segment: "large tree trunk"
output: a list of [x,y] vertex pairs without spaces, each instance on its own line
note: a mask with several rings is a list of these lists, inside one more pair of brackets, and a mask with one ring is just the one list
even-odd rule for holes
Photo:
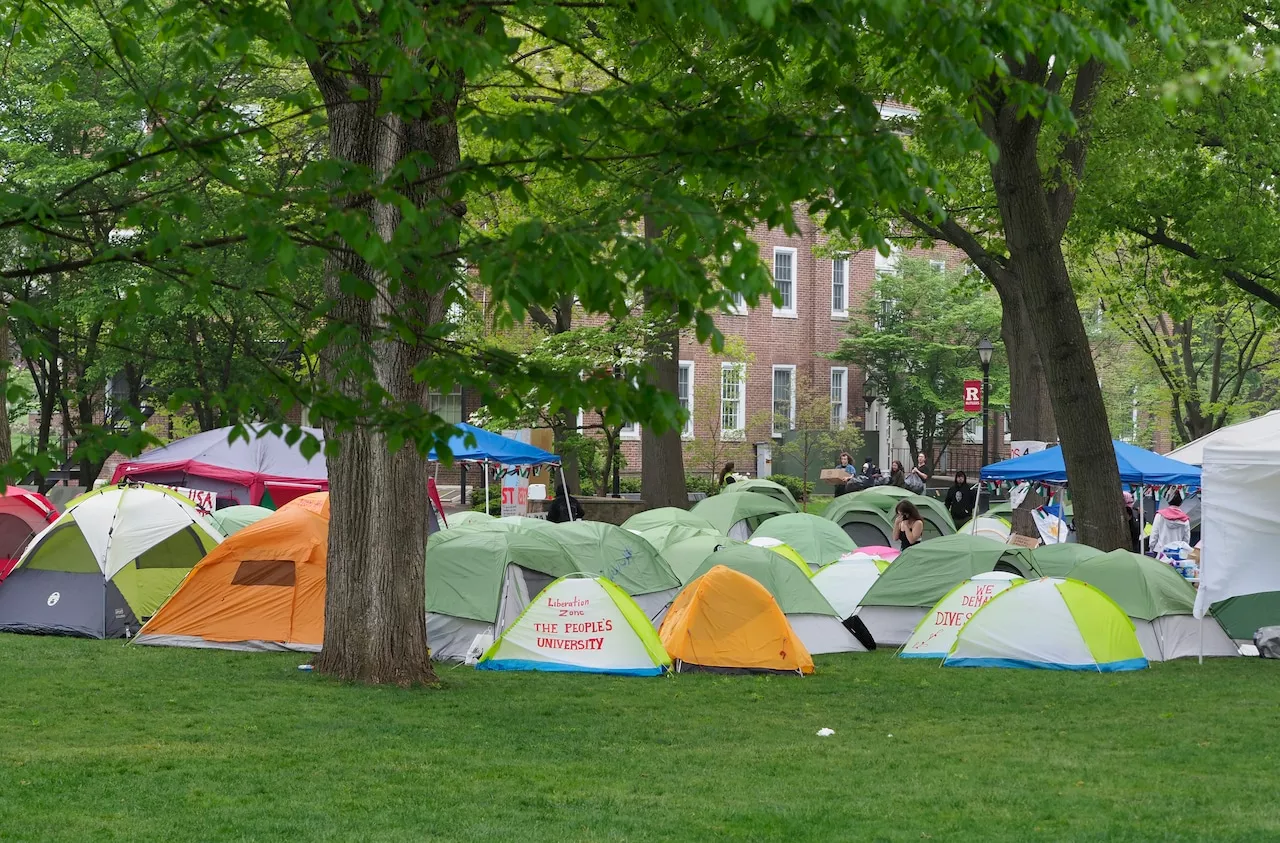
[[[1002,300],[1002,320],[1001,333],[1008,361],[1010,380],[1010,439],[1015,440],[1042,441],[1052,443],[1057,441],[1055,421],[1033,328],[1027,315],[1020,285],[1001,284],[996,286]],[[1034,510],[1046,503],[1045,497],[1031,491],[1024,499],[1023,504],[1013,512],[1012,527],[1014,534],[1038,538],[1039,532],[1033,517]],[[998,461],[998,442],[993,436],[998,428],[990,418],[989,443],[991,460]]]
[[555,453],[561,457],[561,468],[568,493],[575,495],[580,494],[581,479],[579,454],[576,448],[567,447],[565,443],[570,435],[578,434],[576,414],[566,410],[561,413],[553,423],[552,428],[555,445]]
[[[328,460],[331,495],[324,644],[314,664],[319,671],[347,680],[406,685],[435,682],[426,639],[424,558],[428,519],[428,462],[410,446],[391,452],[384,434],[359,426],[345,431],[326,421],[325,436],[339,445],[340,451]],[[329,383],[356,401],[364,400],[371,379],[396,402],[427,404],[429,384],[415,380],[412,370],[430,354],[423,345],[385,334],[391,314],[429,324],[443,320],[443,298],[437,284],[411,278],[389,279],[349,251],[335,251],[329,258],[325,281],[326,294],[336,302],[333,318],[355,329],[328,347],[322,357],[322,372]],[[436,103],[423,118],[408,123],[379,109],[379,80],[332,74],[321,61],[311,68],[328,107],[331,154],[337,159],[357,163],[385,178],[409,153],[426,153],[436,173],[457,168],[459,152],[455,115],[456,102]],[[370,203],[367,211],[378,235],[389,242],[401,221],[401,212],[392,204]],[[348,273],[378,290],[370,299],[343,292],[339,279]],[[420,209],[440,186],[432,171],[422,171],[420,193],[411,198]],[[367,100],[353,103],[347,89],[349,79],[372,92]],[[425,270],[441,277],[453,270],[444,266]]]
[[1011,141],[1000,143],[1000,156],[993,168],[997,196],[1011,259],[1010,268],[1020,284],[1026,314],[1038,348],[1070,482],[1077,531],[1080,542],[1105,550],[1125,547],[1128,542],[1118,470],[1094,362],[1053,220],[1037,157],[1036,144],[1026,142],[1025,133],[1013,132]]
[[[667,506],[687,509],[689,505],[683,454],[682,430],[674,427],[661,434],[654,433],[648,426],[641,428],[642,475],[641,480],[641,497],[651,507]],[[674,396],[678,391],[679,363],[679,328],[672,319],[664,329],[654,337],[647,354],[650,383],[655,387]],[[664,311],[663,304],[651,291],[645,290],[646,312],[651,315]],[[661,236],[661,232],[651,218],[645,217],[644,230],[646,239],[653,240]]]

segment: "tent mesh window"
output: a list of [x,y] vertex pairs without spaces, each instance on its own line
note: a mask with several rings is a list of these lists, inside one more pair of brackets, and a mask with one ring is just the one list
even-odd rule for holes
[[269,560],[263,561],[247,560],[240,563],[232,581],[232,585],[261,586],[282,586],[291,587],[295,585],[295,562],[288,560]]

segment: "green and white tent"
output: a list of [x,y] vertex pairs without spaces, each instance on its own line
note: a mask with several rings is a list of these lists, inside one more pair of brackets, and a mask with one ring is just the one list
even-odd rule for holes
[[950,667],[1001,667],[1100,672],[1129,671],[1149,666],[1128,616],[1114,601],[1093,586],[1070,579],[1045,578],[1016,584],[989,600],[964,624],[942,665]]
[[1047,545],[1042,545],[1030,550],[1030,556],[1038,571],[1042,576],[1060,577],[1067,576],[1069,571],[1081,562],[1104,555],[1104,552],[1092,547],[1072,542],[1065,542]]
[[766,588],[772,595],[801,641],[812,655],[839,652],[862,652],[866,650],[842,623],[842,619],[814,584],[810,576],[792,562],[768,549],[747,545],[741,545],[715,551],[709,555],[692,577],[691,581],[720,565],[750,576]]
[[795,512],[800,510],[800,506],[789,489],[776,482],[765,479],[750,479],[725,485],[721,490],[720,494],[734,494],[748,492],[765,495],[773,498],[783,504],[790,507],[790,511]]
[[836,523],[817,515],[806,513],[792,513],[769,518],[756,529],[751,538],[771,538],[782,542],[794,549],[814,571],[837,560],[842,556],[857,549],[857,545]]
[[477,669],[597,673],[639,676],[657,676],[671,668],[671,660],[662,645],[657,632],[635,601],[607,578],[573,575],[555,581],[537,596],[521,614],[486,651],[477,663]]
[[579,571],[606,578],[621,588],[637,602],[656,627],[660,624],[667,608],[683,585],[657,550],[642,537],[617,525],[600,522],[581,520],[553,525],[547,535],[562,546]]
[[825,566],[812,575],[812,581],[841,618],[847,618],[857,613],[863,598],[890,563],[861,553],[855,552],[837,561]]
[[242,529],[273,514],[274,511],[263,507],[251,505],[237,505],[218,510],[207,516],[215,528],[224,536],[229,536]]
[[899,652],[901,658],[931,658],[941,660],[949,653],[961,628],[984,605],[997,595],[1013,585],[1025,581],[1015,575],[1003,572],[988,572],[974,577],[958,585],[938,602],[925,616]]
[[767,495],[752,493],[721,494],[699,501],[690,511],[706,520],[724,535],[742,541],[748,540],[755,529],[769,517],[794,512],[795,508]]
[[973,518],[962,526],[958,527],[957,532],[970,535],[975,535],[1006,543],[1012,532],[1010,522],[1002,518],[985,515]]
[[975,536],[957,534],[922,542],[899,555],[864,596],[858,616],[868,628],[878,644],[897,646],[905,643],[931,608],[958,584],[985,572],[1001,570],[1026,578],[1040,577],[1026,549]]
[[1168,565],[1155,559],[1122,550],[1086,558],[1073,567],[1067,576],[1071,579],[1087,583],[1104,592],[1122,608],[1131,620],[1148,661],[1164,661],[1179,658],[1205,656],[1238,656],[1238,650],[1213,616],[1198,620],[1191,616],[1196,592],[1188,582]]
[[709,555],[718,549],[745,545],[745,543],[719,535],[713,536],[698,535],[669,544],[660,551],[663,558],[683,585],[690,583]]
[[730,541],[712,527],[700,527],[681,524],[669,524],[667,525],[655,526],[642,530],[632,529],[632,531],[643,538],[660,552],[672,545],[694,537],[702,536],[718,538]]
[[548,536],[548,531],[480,530],[462,527],[443,530],[429,537],[425,573],[428,642],[434,659],[464,661],[478,635],[488,643],[511,623],[529,603],[530,599],[557,578],[579,571],[564,547]]
[[878,507],[869,502],[858,500],[854,494],[837,497],[828,505],[822,517],[834,523],[842,529],[857,546],[892,546],[892,518],[887,518],[884,512]]
[[956,533],[956,528],[946,507],[937,499],[912,493],[906,490],[891,486],[878,486],[852,493],[836,499],[838,501],[849,498],[858,503],[871,505],[880,511],[891,524],[894,519],[895,510],[900,500],[908,500],[916,506],[924,521],[923,539],[929,539]]
[[643,533],[656,528],[670,527],[678,525],[711,530],[716,529],[710,522],[688,510],[675,507],[662,507],[640,512],[623,522],[622,526],[627,529]]
[[145,620],[154,614],[198,561],[223,540],[215,528],[197,511],[191,501],[166,488],[148,485],[109,486],[71,500],[65,512],[30,543],[17,565],[0,588],[0,631],[102,638],[126,637],[137,631]]

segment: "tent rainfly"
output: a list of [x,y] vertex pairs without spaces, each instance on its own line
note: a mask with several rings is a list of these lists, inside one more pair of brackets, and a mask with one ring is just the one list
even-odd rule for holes
[[238,504],[262,505],[272,509],[300,495],[328,489],[328,475],[323,451],[324,435],[320,429],[302,428],[304,433],[320,441],[321,451],[308,460],[296,444],[289,444],[283,435],[272,432],[266,425],[245,425],[246,435],[230,440],[234,427],[221,428],[177,440],[119,465],[113,475],[112,484],[127,480],[177,486],[214,492],[219,498],[228,498]]
[[593,521],[578,521],[550,526],[545,534],[561,546],[578,570],[607,579],[633,598],[656,628],[682,584],[658,551],[642,537],[617,525]]
[[58,517],[57,508],[44,495],[15,486],[9,486],[0,498],[0,581],[1,583],[17,563],[22,553],[35,537]]
[[773,517],[762,523],[753,534],[752,538],[772,538],[789,545],[803,558],[814,571],[837,560],[843,555],[858,549],[852,539],[835,523],[816,514],[802,513],[793,513]]
[[774,516],[794,512],[792,507],[766,495],[755,493],[727,494],[722,493],[699,501],[690,511],[708,521],[725,536],[742,541],[748,540],[752,532],[766,520]]
[[940,600],[923,619],[899,652],[901,658],[932,658],[940,660],[946,657],[954,643],[961,628],[984,605],[997,595],[1023,579],[1004,572],[989,572],[975,577],[960,584]]
[[800,507],[790,490],[778,483],[767,479],[750,479],[725,485],[722,489],[720,494],[729,494],[747,492],[753,492],[771,497],[790,508],[791,512],[798,512]]
[[657,676],[671,668],[671,660],[662,645],[657,632],[638,605],[620,588],[606,578],[586,575],[572,575],[557,580],[540,593],[479,659],[476,669],[598,673],[635,676]]

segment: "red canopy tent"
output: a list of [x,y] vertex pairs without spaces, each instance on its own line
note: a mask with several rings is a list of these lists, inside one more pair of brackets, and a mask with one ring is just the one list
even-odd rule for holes
[[[220,498],[236,504],[251,504],[275,508],[301,495],[328,489],[328,479],[323,451],[308,460],[297,447],[286,442],[284,436],[268,432],[260,425],[246,425],[249,441],[241,437],[229,442],[230,427],[205,432],[170,443],[119,465],[113,475],[112,484],[128,480],[174,486],[213,492]],[[323,443],[323,434],[319,429],[303,428],[310,434]]]
[[8,486],[0,500],[0,582],[2,582],[16,564],[24,550],[34,537],[44,530],[46,526],[57,519],[58,513],[54,504],[41,494],[14,486]]

